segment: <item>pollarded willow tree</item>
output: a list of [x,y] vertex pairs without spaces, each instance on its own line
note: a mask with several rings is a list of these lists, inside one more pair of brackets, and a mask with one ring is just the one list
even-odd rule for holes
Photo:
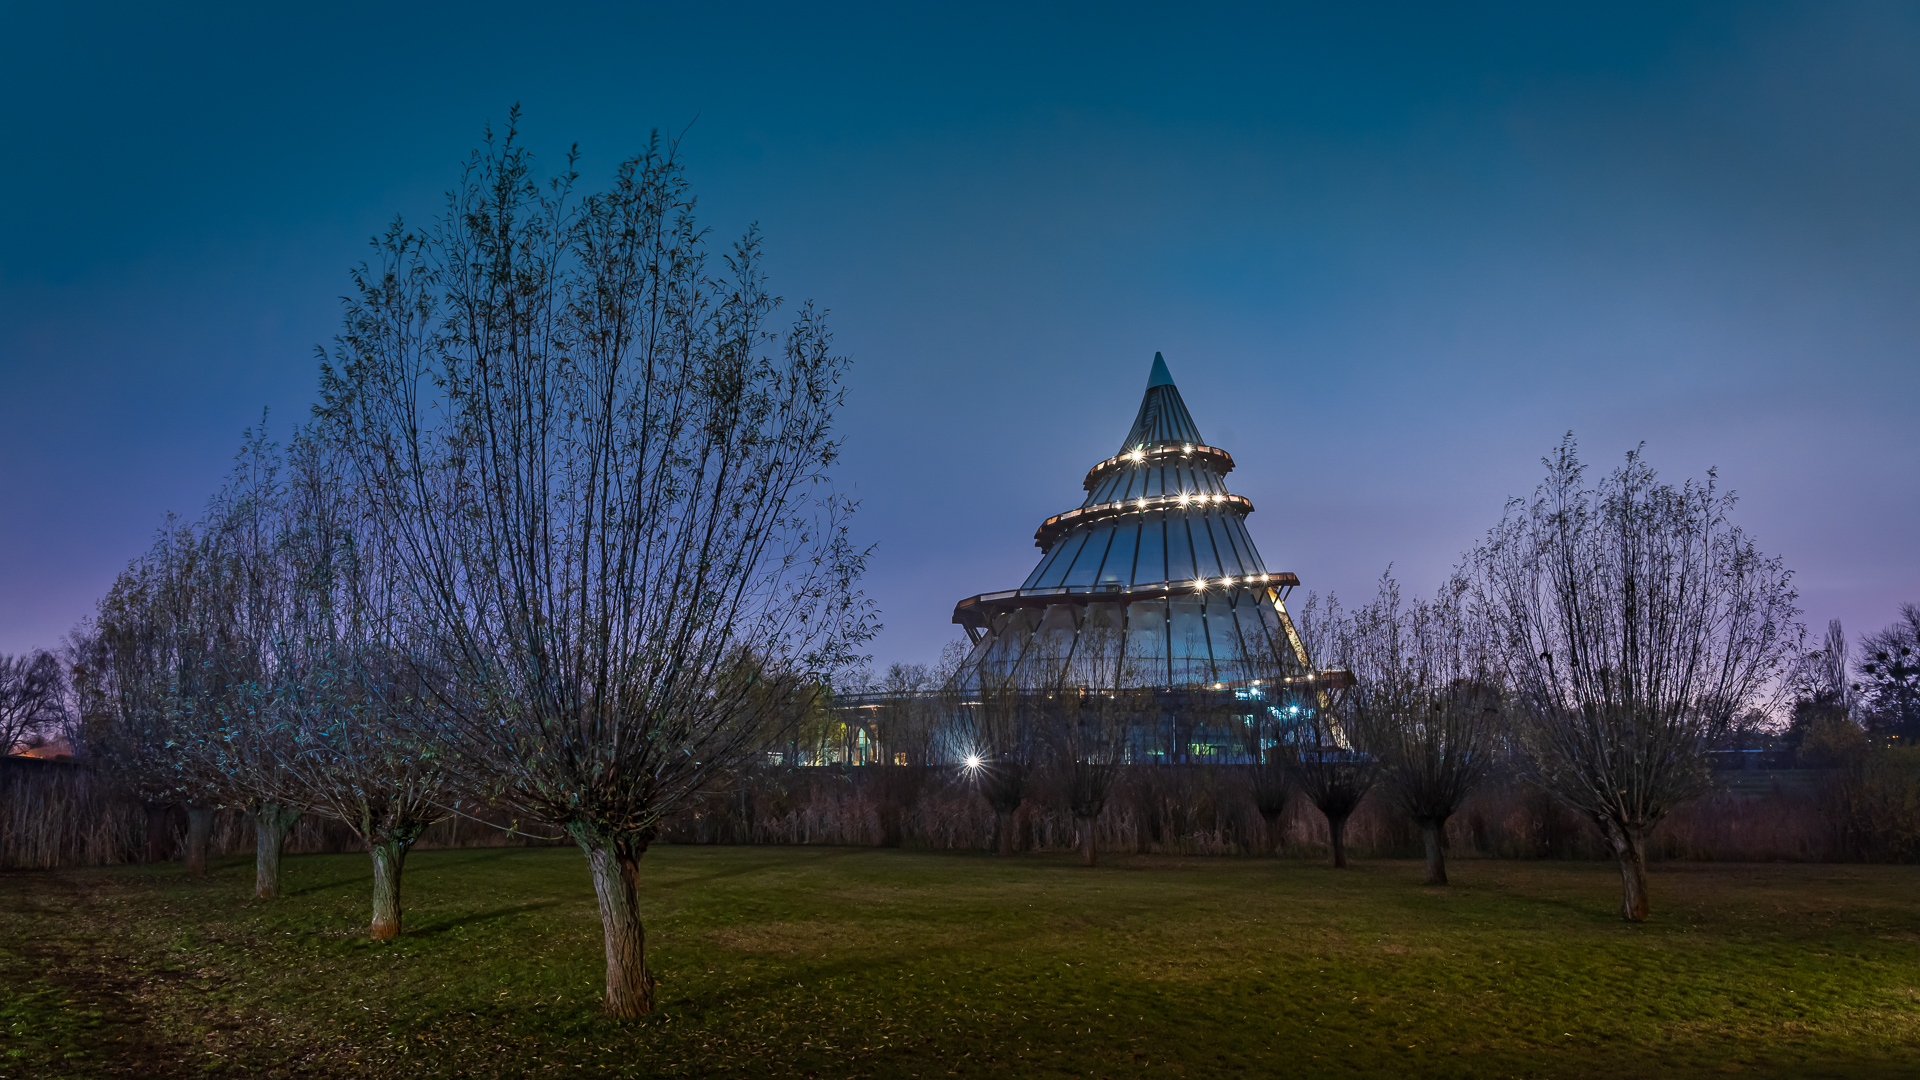
[[1070,656],[1041,660],[1044,691],[1037,696],[1044,719],[1041,728],[1065,786],[1068,810],[1075,820],[1082,860],[1089,867],[1097,864],[1096,825],[1134,751],[1138,735],[1152,730],[1160,712],[1155,690],[1145,688],[1147,661],[1140,654],[1139,639],[1123,633],[1111,608],[1093,606],[1074,637]]
[[221,504],[229,507],[228,520],[260,519],[259,538],[250,545],[260,642],[239,707],[211,729],[212,754],[222,763],[238,798],[276,815],[256,825],[261,881],[278,884],[278,855],[286,835],[268,831],[305,810],[340,820],[367,846],[373,869],[371,938],[397,937],[401,927],[401,876],[407,854],[427,827],[446,816],[456,794],[433,733],[432,704],[425,698],[403,644],[391,638],[396,584],[378,543],[371,543],[339,475],[338,462],[308,431],[300,431],[283,456],[260,435],[249,441],[258,481],[231,485]]
[[1500,730],[1502,698],[1483,626],[1472,618],[1462,602],[1468,586],[1457,576],[1434,599],[1403,602],[1397,581],[1385,576],[1375,600],[1355,610],[1344,625],[1342,659],[1358,681],[1351,691],[1355,741],[1378,761],[1384,793],[1423,831],[1427,885],[1447,885],[1444,830],[1447,822],[1490,769]]
[[286,541],[292,529],[282,454],[268,438],[264,415],[261,424],[247,431],[227,484],[212,498],[202,527],[204,539],[196,650],[202,659],[202,686],[181,752],[216,784],[224,804],[245,810],[255,827],[255,895],[263,900],[280,896],[284,846],[307,804],[289,767],[296,750],[298,729],[288,718],[289,705],[317,675],[298,629],[296,580],[303,571]]
[[1379,778],[1380,760],[1356,746],[1351,737],[1357,726],[1352,688],[1337,686],[1327,690],[1300,688],[1276,696],[1285,709],[1305,718],[1291,729],[1296,741],[1286,748],[1285,763],[1294,784],[1322,814],[1328,827],[1330,857],[1333,868],[1347,868],[1346,828],[1350,818]]
[[1622,915],[1632,922],[1648,917],[1644,849],[1648,833],[1675,807],[1707,789],[1706,751],[1710,739],[1752,709],[1767,707],[1802,633],[1789,572],[1728,520],[1735,498],[1720,491],[1713,471],[1705,483],[1663,484],[1637,450],[1596,488],[1588,488],[1571,433],[1545,462],[1549,472],[1531,504],[1516,499],[1469,561],[1476,602],[1487,620],[1512,699],[1518,733],[1537,784],[1595,822],[1617,854],[1623,882]]
[[[1342,669],[1315,672],[1305,680],[1288,679],[1294,672],[1277,663],[1266,670],[1280,690],[1272,695],[1273,747],[1291,783],[1321,812],[1328,826],[1330,859],[1334,868],[1347,868],[1345,834],[1349,819],[1379,779],[1380,761],[1355,743],[1360,721],[1352,674]],[[1298,612],[1296,625],[1310,657],[1342,664],[1350,646],[1352,621],[1335,597],[1311,595]]]
[[1041,717],[1037,716],[1032,696],[1010,679],[988,682],[976,691],[963,687],[956,679],[948,681],[945,693],[965,717],[967,773],[995,818],[995,852],[1002,857],[1010,857],[1016,850],[1014,818],[1027,796],[1029,783],[1043,748]]
[[838,452],[832,426],[848,361],[834,354],[823,317],[807,305],[781,334],[768,330],[779,300],[765,290],[757,236],[750,231],[712,272],[681,164],[658,140],[621,166],[609,190],[576,198],[573,167],[543,185],[511,128],[473,156],[440,221],[416,232],[397,224],[377,242],[378,262],[357,271],[343,331],[323,368],[320,418],[346,461],[409,593],[403,608],[420,687],[434,701],[448,755],[465,782],[570,835],[587,855],[604,928],[607,1013],[635,1017],[654,1005],[637,902],[637,864],[668,814],[769,746],[874,629],[869,606],[855,589],[866,556],[846,536],[852,503],[833,494],[826,474]]

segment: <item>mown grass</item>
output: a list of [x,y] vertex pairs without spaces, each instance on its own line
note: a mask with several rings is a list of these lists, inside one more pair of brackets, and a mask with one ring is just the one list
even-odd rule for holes
[[1634,927],[1616,919],[1617,879],[1605,864],[1459,862],[1452,888],[1422,888],[1417,863],[1367,862],[1341,873],[1295,860],[1119,857],[1092,871],[1051,855],[1014,858],[854,849],[656,847],[643,862],[644,903],[663,1007],[647,1020],[621,1024],[599,1017],[600,931],[582,856],[568,849],[417,852],[408,864],[406,936],[386,945],[364,939],[368,869],[363,856],[292,857],[283,900],[250,899],[251,864],[236,859],[197,881],[171,866],[0,875],[0,1076],[172,1075],[527,1076],[1122,1076],[1909,1076],[1920,1074],[1920,867],[1664,864],[1653,871],[1654,921]]

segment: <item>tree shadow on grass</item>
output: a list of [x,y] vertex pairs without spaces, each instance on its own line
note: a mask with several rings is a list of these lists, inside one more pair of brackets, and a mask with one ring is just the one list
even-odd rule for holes
[[[523,847],[519,848],[500,847],[479,849],[422,849],[412,853],[407,868],[407,873],[430,873],[456,867],[464,867],[501,861],[512,855],[530,851],[551,849]],[[416,859],[422,855],[431,855],[425,866]]]
[[283,889],[282,895],[286,897],[302,897],[329,892],[353,886],[371,887],[372,878],[370,870],[367,874],[304,885],[298,888]]
[[[469,868],[478,865],[500,861],[514,852],[528,849],[497,848],[480,851],[460,851],[457,858],[437,857],[424,863],[414,858],[408,860],[405,873],[410,882],[448,870]],[[332,891],[345,887],[371,887],[371,869],[340,878],[309,884],[282,891],[285,896],[305,896]],[[443,850],[430,849],[436,856],[454,853]],[[368,859],[364,851],[359,853],[361,860]],[[250,858],[247,869],[251,868]]]
[[[929,942],[901,948],[878,948],[849,953],[845,949],[820,962],[798,960],[746,983],[730,981],[699,993],[672,997],[662,994],[659,1006],[693,1021],[768,999],[782,1000],[790,996],[789,988],[797,979],[818,986],[871,978],[878,972],[906,969],[910,964],[949,958],[954,950],[950,944]],[[983,954],[1006,950],[1011,946],[1037,941],[1049,932],[1049,927],[1037,922],[974,935],[968,940],[968,947]],[[768,962],[785,959],[777,951],[760,958]],[[739,959],[754,959],[751,953],[735,953]]]
[[665,880],[644,881],[646,863],[642,861],[643,888],[668,891],[724,879],[771,871],[789,871],[797,865],[807,868],[817,868],[834,861],[844,859],[856,853],[856,849],[837,848],[816,852],[810,852],[795,862],[783,861],[777,864],[756,862]]
[[558,906],[558,901],[548,900],[514,905],[448,918],[437,918],[406,931],[408,937],[434,937],[462,927],[501,919],[538,910]]

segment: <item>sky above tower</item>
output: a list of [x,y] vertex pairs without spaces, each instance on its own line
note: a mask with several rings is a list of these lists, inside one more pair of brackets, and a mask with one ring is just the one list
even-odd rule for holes
[[1036,523],[1081,502],[1081,477],[1125,435],[1159,350],[1207,440],[1234,455],[1233,487],[1257,508],[1246,522],[1269,567],[1358,600],[1387,567],[1424,593],[1543,471],[1539,460],[1571,429],[1596,469],[1639,444],[1668,478],[1719,473],[1743,497],[1737,519],[1794,568],[1809,622],[1841,616],[1857,636],[1920,598],[1920,302],[1920,8],[1889,4],[1329,5],[1188,9],[1137,6],[493,5],[12,5],[0,14],[0,132],[10,160],[0,191],[0,653],[57,643],[171,511],[197,515],[263,407],[279,434],[305,416],[351,266],[393,217],[431,217],[484,128],[521,103],[525,138],[554,169],[577,141],[586,182],[597,185],[656,128],[676,136],[718,241],[759,222],[776,293],[825,305],[853,369],[838,484],[863,502],[856,530],[877,547],[866,587],[883,609],[875,664],[937,658],[956,599],[1019,584],[1034,563]]

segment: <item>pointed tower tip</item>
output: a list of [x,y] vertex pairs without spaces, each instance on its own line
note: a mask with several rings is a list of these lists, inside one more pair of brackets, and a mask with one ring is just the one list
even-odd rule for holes
[[1156,351],[1147,388],[1164,385],[1170,386],[1174,384],[1167,366],[1160,352]]

